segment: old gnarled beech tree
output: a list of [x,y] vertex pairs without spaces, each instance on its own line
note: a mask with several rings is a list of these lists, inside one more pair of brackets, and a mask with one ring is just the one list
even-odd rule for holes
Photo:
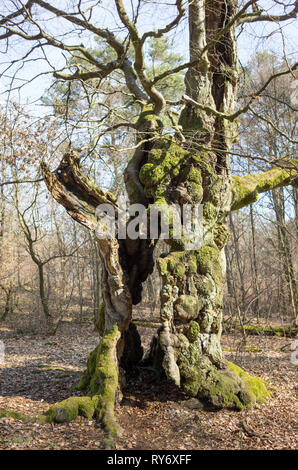
[[[240,409],[257,401],[263,402],[269,394],[261,379],[252,377],[235,365],[224,360],[220,344],[222,317],[223,289],[225,278],[225,257],[224,250],[229,234],[228,213],[255,202],[259,194],[274,188],[297,183],[297,166],[294,161],[281,159],[278,166],[264,173],[239,177],[230,174],[229,152],[237,136],[237,117],[248,108],[254,98],[253,96],[245,109],[236,109],[238,70],[235,30],[239,24],[257,21],[276,21],[296,17],[297,6],[285,16],[270,17],[258,8],[256,1],[251,1],[239,9],[236,0],[191,0],[188,6],[177,0],[177,17],[164,29],[141,35],[125,10],[123,0],[115,0],[118,16],[128,32],[134,48],[134,67],[125,56],[126,49],[113,33],[93,26],[86,19],[84,27],[105,40],[116,52],[118,59],[108,64],[99,65],[92,77],[103,77],[117,68],[123,71],[129,91],[143,105],[140,115],[134,126],[137,132],[137,144],[135,152],[125,171],[126,188],[131,203],[158,204],[164,207],[172,203],[203,204],[203,245],[199,250],[186,251],[183,240],[167,239],[171,251],[157,260],[162,282],[160,318],[163,325],[153,338],[148,362],[192,397],[196,397],[218,408],[225,407]],[[137,329],[132,323],[132,305],[141,302],[142,285],[153,268],[154,240],[121,240],[115,239],[98,240],[102,266],[102,282],[103,304],[97,321],[101,337],[98,347],[89,355],[87,368],[78,387],[86,392],[86,397],[73,397],[55,405],[48,412],[47,419],[58,422],[69,421],[79,414],[100,419],[111,438],[117,436],[117,425],[113,409],[125,381],[125,375],[142,359],[142,350]],[[163,133],[163,120],[169,105],[155,86],[161,76],[150,81],[146,74],[143,47],[147,36],[160,36],[178,24],[188,10],[189,15],[190,59],[186,67],[184,106],[174,136]],[[52,172],[43,164],[43,174],[48,188],[54,198],[63,205],[71,217],[92,231],[96,228],[95,208],[102,203],[111,203],[117,209],[117,198],[95,186],[81,171],[79,158],[71,150],[64,157],[56,171]],[[77,24],[75,15],[70,17],[43,1],[31,1],[28,6],[36,4]],[[76,76],[65,79],[89,79],[78,72]]]

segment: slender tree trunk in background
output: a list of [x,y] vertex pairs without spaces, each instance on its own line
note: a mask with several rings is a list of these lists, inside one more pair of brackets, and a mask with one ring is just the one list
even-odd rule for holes
[[44,267],[43,263],[38,262],[34,261],[37,266],[38,270],[39,286],[39,293],[43,311],[46,322],[47,328],[49,334],[55,334],[56,329],[53,320],[52,316],[49,309],[48,299],[46,291],[46,288],[44,276]]
[[[83,322],[83,307],[84,303],[83,290],[84,274],[84,270],[82,267],[78,277],[78,283],[79,301],[79,305],[80,309],[79,320],[81,322]],[[79,258],[78,256],[77,254],[77,258]],[[77,261],[79,261],[78,259]]]
[[232,256],[231,251],[228,245],[227,247],[226,245],[225,252],[227,266],[226,273],[227,286],[228,298],[225,303],[227,306],[232,319],[233,320],[234,307],[234,303],[235,305],[237,300],[234,295],[233,282],[233,275]]
[[244,319],[242,314],[243,310],[243,306],[242,309],[239,304],[238,295],[236,288],[236,281],[237,277],[233,273],[233,266],[229,256],[229,252],[230,251],[226,250],[227,272],[227,281],[229,296],[234,299],[234,301],[231,307],[232,313],[232,319],[235,312],[239,322],[244,344],[246,341],[246,332],[244,326]]
[[[242,321],[245,321],[244,314],[245,309],[246,297],[244,278],[244,269],[242,261],[241,252],[239,245],[239,238],[237,235],[233,218],[231,213],[229,219],[231,230],[232,228],[232,233],[235,251],[236,257],[236,262],[240,283],[241,302],[239,305],[239,300],[237,300],[237,303]],[[234,287],[234,294],[237,295],[237,291]]]
[[94,325],[101,321],[101,316],[100,307],[102,299],[101,286],[101,269],[99,252],[97,243],[95,238],[89,231],[89,237],[90,243],[92,247],[92,281],[93,303],[93,311]]
[[[0,265],[2,265],[3,249],[4,234],[5,224],[5,205],[4,186],[0,186]],[[2,160],[2,174],[4,174],[4,163]]]
[[[46,324],[48,332],[51,335],[55,334],[56,329],[52,315],[49,308],[48,298],[48,294],[46,291],[46,285],[44,271],[45,263],[42,262],[35,248],[36,236],[36,226],[34,226],[35,232],[35,238],[33,237],[30,229],[20,208],[18,188],[15,184],[15,205],[18,218],[20,226],[24,234],[27,244],[27,250],[30,255],[32,260],[37,267],[38,271],[39,287],[39,295]],[[32,207],[34,203],[32,200]]]
[[232,266],[230,253],[228,247],[226,246],[225,254],[226,258],[227,266],[226,275],[227,285],[228,295],[231,297],[233,295],[232,290],[232,279],[233,275],[232,270]]
[[80,308],[79,317],[79,322],[83,322],[83,306],[84,302],[83,295],[83,291],[84,271],[84,267],[83,269],[80,262],[79,247],[77,233],[76,227],[74,225],[74,244],[76,251],[75,255],[76,263],[76,268],[77,274],[76,274],[78,290],[79,298],[79,310]]
[[[5,187],[1,186],[0,191],[0,245],[2,248],[2,242],[4,234],[4,229],[5,211],[5,205],[4,192],[4,188]],[[0,255],[1,257],[1,253],[0,251]]]
[[293,186],[292,191],[294,204],[295,216],[296,236],[297,240],[298,240],[298,189],[294,187]]
[[253,207],[251,204],[250,206],[250,221],[251,225],[252,243],[252,267],[253,277],[255,292],[255,300],[253,304],[253,308],[254,312],[257,317],[257,318],[258,323],[260,318],[259,301],[259,297],[260,293],[258,279],[258,269],[257,265],[256,248],[255,226],[254,217]]
[[12,311],[12,301],[13,289],[11,284],[7,287],[0,285],[0,288],[4,291],[6,298],[5,302],[4,311],[1,317],[0,318],[0,322],[4,322]]
[[285,206],[283,188],[273,190],[273,199],[275,212],[276,216],[278,236],[280,252],[284,275],[286,283],[286,287],[288,294],[289,303],[290,303],[294,320],[297,324],[297,289],[292,260],[289,238],[285,220]]

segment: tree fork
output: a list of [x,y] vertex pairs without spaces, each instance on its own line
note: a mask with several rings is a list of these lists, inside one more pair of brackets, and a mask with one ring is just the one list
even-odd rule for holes
[[[114,414],[114,407],[116,402],[121,396],[121,389],[125,382],[125,372],[130,370],[141,360],[143,353],[138,332],[135,326],[131,323],[132,315],[132,303],[138,303],[141,297],[142,283],[153,269],[153,253],[154,243],[146,240],[118,240],[114,238],[97,240],[103,273],[101,277],[103,302],[97,323],[102,337],[98,346],[89,356],[87,368],[80,382],[79,389],[87,391],[88,397],[72,397],[51,407],[47,414],[46,419],[50,421],[59,422],[70,421],[80,414],[89,418],[93,416],[101,421],[108,435],[106,446],[113,446],[113,440],[116,436],[118,428]],[[65,154],[57,169],[52,174],[45,163],[42,164],[42,170],[46,185],[57,202],[63,205],[71,217],[89,229],[95,231],[97,224],[95,213],[97,205],[104,203],[112,204],[117,214],[117,202],[113,195],[105,193],[98,188],[81,173],[78,156],[73,151]]]

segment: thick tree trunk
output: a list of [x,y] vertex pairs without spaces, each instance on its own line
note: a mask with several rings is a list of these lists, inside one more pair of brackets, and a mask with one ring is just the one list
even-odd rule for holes
[[[145,194],[151,195],[156,203],[167,202],[183,203],[183,197],[192,203],[203,203],[203,232],[202,247],[197,250],[187,251],[182,240],[168,240],[172,250],[167,256],[159,258],[158,263],[163,285],[161,295],[161,315],[162,327],[152,346],[154,350],[151,354],[154,364],[159,366],[176,385],[182,386],[188,395],[201,398],[216,407],[226,406],[240,408],[257,400],[262,400],[267,394],[265,387],[259,379],[254,379],[232,365],[224,361],[220,345],[222,314],[223,288],[225,279],[225,256],[224,249],[228,236],[227,217],[231,207],[232,199],[231,179],[228,174],[218,174],[213,156],[206,152],[188,151],[172,139],[169,143],[162,142],[154,147],[149,155],[149,162],[142,167],[140,175],[145,188]],[[164,154],[160,160],[160,149]],[[183,192],[176,189],[184,188]],[[157,164],[159,158],[161,163]]]
[[161,366],[169,378],[193,397],[197,396],[217,407],[228,406],[240,408],[259,398],[245,380],[235,373],[235,366],[228,366],[224,361],[220,345],[223,292],[226,265],[224,249],[228,236],[227,218],[231,207],[232,193],[227,154],[235,137],[235,124],[204,110],[206,104],[216,112],[228,114],[234,112],[237,81],[237,63],[235,33],[233,28],[229,28],[226,33],[204,53],[205,46],[212,43],[219,31],[223,29],[235,12],[236,4],[235,0],[210,2],[195,0],[190,3],[189,12],[190,40],[190,61],[200,59],[197,66],[189,69],[186,76],[186,94],[199,105],[187,104],[182,113],[180,121],[186,138],[184,146],[173,139],[168,143],[156,144],[149,156],[148,163],[142,167],[140,175],[147,196],[153,198],[154,202],[203,204],[203,227],[202,248],[189,252],[181,241],[168,240],[172,251],[158,262],[163,284],[161,298],[161,314],[162,328],[153,346],[161,360]]

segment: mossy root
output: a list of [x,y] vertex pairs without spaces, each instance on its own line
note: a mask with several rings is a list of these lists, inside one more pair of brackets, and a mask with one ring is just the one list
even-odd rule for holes
[[119,428],[116,419],[114,410],[118,388],[118,376],[117,343],[121,336],[117,324],[111,329],[105,331],[99,345],[90,354],[87,365],[87,369],[83,375],[80,383],[78,389],[87,391],[88,396],[80,397],[72,397],[65,400],[54,405],[46,412],[46,421],[59,423],[72,421],[79,415],[83,416],[89,419],[93,417],[97,419],[102,425],[107,434],[107,438],[105,444],[105,448],[113,448],[115,439],[118,435]]

